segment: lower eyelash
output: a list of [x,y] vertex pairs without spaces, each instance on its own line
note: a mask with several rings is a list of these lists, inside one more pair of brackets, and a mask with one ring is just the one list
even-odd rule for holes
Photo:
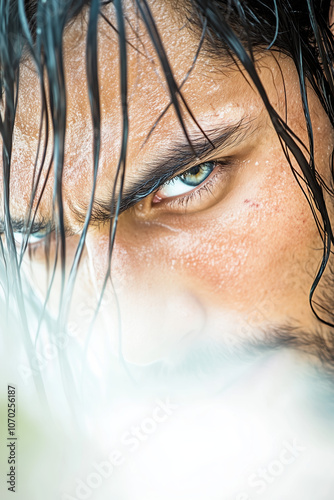
[[190,202],[196,198],[201,198],[205,192],[209,192],[211,196],[212,195],[212,191],[211,190],[209,185],[208,187],[209,182],[207,182],[207,183],[200,187],[194,191],[193,191],[188,195],[178,198],[172,201],[171,203],[177,203],[179,206],[186,207]]

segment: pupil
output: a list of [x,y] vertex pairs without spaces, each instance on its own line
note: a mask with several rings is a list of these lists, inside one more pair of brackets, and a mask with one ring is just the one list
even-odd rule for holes
[[192,175],[195,176],[200,172],[202,168],[201,165],[197,165],[193,167],[188,171],[188,175]]

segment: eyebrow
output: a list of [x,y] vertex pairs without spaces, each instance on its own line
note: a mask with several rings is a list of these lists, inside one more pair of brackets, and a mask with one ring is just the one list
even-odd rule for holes
[[[205,131],[205,136],[203,134],[191,137],[191,145],[185,140],[178,140],[171,144],[167,151],[160,152],[159,159],[151,161],[149,164],[141,167],[140,178],[133,184],[125,188],[121,201],[119,214],[130,208],[156,190],[163,184],[175,176],[182,173],[187,167],[190,168],[190,164],[198,164],[211,153],[215,151],[221,152],[228,147],[239,145],[248,136],[257,129],[253,126],[253,121],[247,117],[234,124],[230,124]],[[95,199],[90,219],[90,225],[97,225],[109,221],[114,217],[117,201],[117,195],[114,200]],[[83,223],[85,219],[88,207],[84,205],[75,207],[71,204],[71,209],[79,223]]]

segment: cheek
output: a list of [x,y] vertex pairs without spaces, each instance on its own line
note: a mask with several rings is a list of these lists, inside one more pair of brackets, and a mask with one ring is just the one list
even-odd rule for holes
[[200,216],[182,224],[182,228],[170,225],[170,229],[154,226],[128,231],[126,235],[120,227],[121,247],[126,248],[126,257],[123,261],[124,269],[132,269],[131,280],[137,286],[146,282],[164,284],[177,283],[194,291],[211,304],[237,309],[246,310],[253,304],[262,300],[269,294],[273,301],[277,299],[281,302],[289,297],[294,300],[306,300],[321,254],[321,242],[309,207],[291,173],[287,171],[278,178],[274,173],[264,176],[263,181],[252,191],[245,186],[232,195],[231,200],[221,203],[204,221]]
[[[298,203],[282,199],[273,206],[273,199],[258,197],[250,200],[239,214],[239,218],[234,220],[227,227],[223,221],[215,229],[215,234],[209,235],[208,243],[213,249],[210,255],[205,256],[205,265],[199,266],[197,261],[193,267],[193,271],[197,270],[197,276],[206,285],[211,300],[223,303],[233,309],[249,310],[253,305],[274,300],[284,312],[283,304],[289,295],[295,304],[300,299],[305,300],[312,281],[305,272],[305,268],[311,259],[310,247],[315,243],[315,232],[309,229],[314,225],[312,217],[305,217],[304,211]],[[314,276],[315,268],[314,263],[312,267]]]

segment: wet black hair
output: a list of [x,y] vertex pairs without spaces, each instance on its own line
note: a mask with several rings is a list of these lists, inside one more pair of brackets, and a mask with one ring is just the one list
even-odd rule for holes
[[[42,168],[45,168],[47,142],[53,137],[53,157],[48,169],[53,165],[55,176],[53,203],[57,241],[56,261],[53,266],[53,273],[59,257],[63,268],[62,297],[57,329],[64,327],[76,275],[83,249],[93,205],[101,142],[100,127],[101,122],[97,64],[98,44],[97,40],[98,22],[101,17],[118,33],[119,41],[122,123],[123,136],[112,201],[114,213],[110,226],[110,260],[112,255],[118,218],[122,209],[122,193],[125,175],[129,124],[128,109],[127,43],[123,0],[104,1],[96,0],[0,0],[0,73],[1,107],[0,130],[2,145],[3,192],[2,197],[4,222],[1,231],[5,238],[0,239],[1,267],[6,295],[11,286],[19,306],[20,315],[25,329],[29,330],[24,304],[24,293],[20,270],[20,266],[36,211],[29,210],[27,218],[22,227],[26,237],[20,255],[16,254],[9,204],[10,195],[9,188],[13,134],[19,87],[25,84],[20,79],[20,66],[25,57],[29,57],[34,60],[41,86],[42,106],[40,131],[44,131],[45,142],[39,144],[35,166],[35,184],[32,188],[31,202],[36,194]],[[331,313],[324,304],[316,304],[312,298],[328,264],[334,239],[325,196],[334,197],[333,184],[327,185],[315,166],[313,132],[308,103],[308,83],[316,94],[332,125],[334,126],[333,98],[334,94],[333,63],[334,56],[333,37],[329,24],[330,0],[193,0],[177,1],[171,0],[170,4],[198,39],[198,52],[202,50],[218,64],[228,56],[238,67],[243,68],[262,99],[296,179],[308,200],[323,241],[323,256],[309,295],[312,311],[323,323],[332,326]],[[93,129],[94,158],[92,164],[94,183],[89,207],[69,277],[65,284],[65,267],[66,245],[63,210],[62,185],[66,115],[66,90],[63,62],[63,38],[65,27],[84,11],[88,12],[86,55],[87,79]],[[257,55],[268,51],[285,53],[294,63],[298,74],[309,144],[303,144],[271,104],[259,77],[256,66]],[[170,96],[170,103],[174,108],[185,135],[189,139],[184,118],[185,111],[195,120],[175,80],[148,0],[132,0],[151,40],[163,70]],[[116,27],[105,16],[104,9],[107,4],[113,4],[116,16]],[[292,158],[296,159],[302,174],[298,173],[292,165]],[[110,266],[104,284],[109,280]],[[51,121],[52,131],[47,127]],[[51,105],[47,106],[46,95]]]

